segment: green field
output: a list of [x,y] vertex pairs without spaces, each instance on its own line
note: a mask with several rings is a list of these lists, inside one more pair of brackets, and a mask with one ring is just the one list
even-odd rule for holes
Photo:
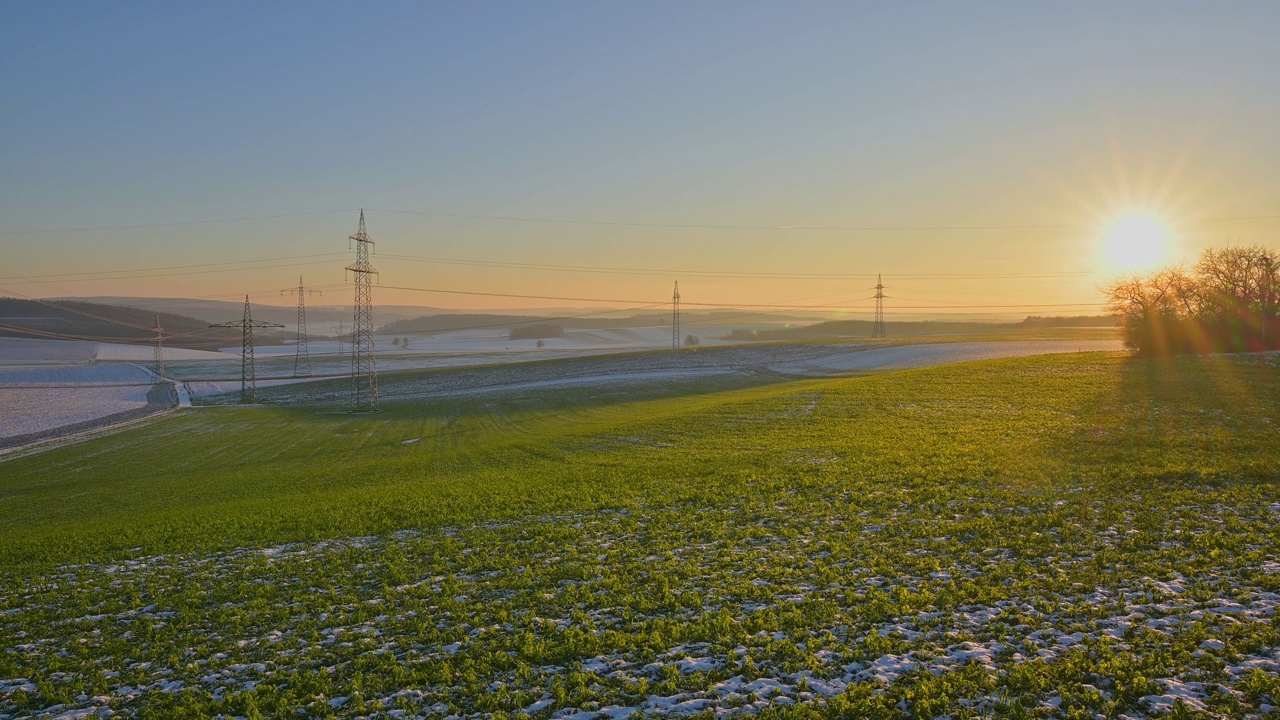
[[1158,713],[1275,717],[1280,700],[1280,359],[1275,354],[1148,361],[1097,353],[997,361],[815,381],[673,385],[662,391],[586,388],[389,403],[377,416],[349,415],[321,406],[192,409],[121,433],[0,463],[0,720],[98,707],[141,716],[551,716],[567,708],[613,716],[752,713],[767,716],[1135,716]]

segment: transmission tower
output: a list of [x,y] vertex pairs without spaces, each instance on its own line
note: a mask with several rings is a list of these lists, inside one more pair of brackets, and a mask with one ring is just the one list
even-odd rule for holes
[[153,366],[153,370],[158,382],[163,383],[166,379],[166,374],[163,356],[163,347],[162,343],[164,330],[161,326],[159,317],[157,313],[156,318],[156,325],[153,330],[155,334],[154,343]]
[[254,358],[253,331],[254,327],[263,328],[269,327],[284,328],[281,324],[252,320],[248,294],[246,295],[243,316],[242,320],[210,325],[211,328],[225,327],[226,328],[237,327],[242,329],[242,377],[241,400],[242,404],[256,403],[256,375]]
[[[295,362],[293,377],[309,377],[313,374],[309,358],[304,297],[306,291],[303,285],[302,277],[300,275],[298,288],[283,289],[282,293],[296,293],[298,298],[297,327]],[[323,292],[316,290],[312,290],[311,293]]]
[[878,274],[875,298],[875,313],[872,332],[872,338],[882,338],[886,337],[883,305],[885,287],[882,282],[882,278]]
[[377,378],[373,328],[371,288],[372,276],[379,273],[369,262],[370,249],[374,244],[367,234],[364,215],[361,209],[357,233],[348,238],[355,243],[356,261],[345,269],[355,273],[355,302],[352,346],[352,412],[376,412],[378,403]]
[[672,349],[679,349],[680,345],[680,295],[678,287],[678,281],[676,281],[674,288],[672,299],[673,316],[672,317]]

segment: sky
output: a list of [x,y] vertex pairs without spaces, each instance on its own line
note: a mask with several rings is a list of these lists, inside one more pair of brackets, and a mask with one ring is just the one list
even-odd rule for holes
[[[1101,286],[1121,273],[1160,263],[1192,262],[1201,248],[1234,243],[1280,245],[1280,3],[1082,2],[994,3],[700,2],[6,3],[0,10],[0,240],[0,290],[30,296],[178,296],[288,303],[278,292],[302,277],[335,304],[352,291],[343,271],[360,208],[364,208],[381,275],[374,301],[453,309],[631,307],[667,302],[678,279],[685,308],[726,304],[828,309],[866,317],[876,275],[883,273],[890,318],[1097,313]],[[1109,224],[1134,212],[1154,217],[1169,237],[1134,267],[1115,263]]]

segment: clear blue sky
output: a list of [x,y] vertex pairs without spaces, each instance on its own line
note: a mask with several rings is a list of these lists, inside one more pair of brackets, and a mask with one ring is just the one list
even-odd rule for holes
[[[0,85],[7,109],[0,117],[0,231],[92,227],[260,216],[365,207],[475,214],[711,225],[1089,225],[1088,230],[803,232],[553,225],[368,213],[379,252],[485,260],[693,269],[873,273],[1088,273],[1065,278],[896,283],[919,299],[941,302],[1089,302],[1111,269],[1099,260],[1093,228],[1119,212],[1154,209],[1177,227],[1177,254],[1228,241],[1276,243],[1280,221],[1201,223],[1203,218],[1280,214],[1280,3],[851,3],[734,2],[536,3],[32,3],[7,3],[0,12]],[[206,263],[344,251],[356,217],[349,213],[212,225],[3,235],[2,286],[30,294],[201,295],[275,287],[304,271],[319,283],[341,283],[341,264],[120,281],[85,275],[78,282],[24,283],[12,276]],[[383,283],[598,297],[665,297],[670,283],[652,276],[599,276],[410,263],[385,259]],[[825,292],[840,300],[866,294],[831,284],[689,279],[686,294],[712,301],[784,301]],[[514,306],[520,302],[388,293],[383,300],[461,307]]]

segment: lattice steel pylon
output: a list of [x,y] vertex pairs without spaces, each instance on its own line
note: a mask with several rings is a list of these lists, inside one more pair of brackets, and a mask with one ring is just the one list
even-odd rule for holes
[[298,288],[283,289],[280,293],[296,293],[298,297],[297,326],[297,335],[295,345],[295,361],[293,377],[309,377],[313,374],[309,358],[304,298],[305,292],[318,293],[323,291],[314,290],[308,291],[304,289],[302,277],[300,275]]
[[166,374],[163,356],[163,347],[162,343],[164,330],[161,325],[160,320],[157,313],[156,318],[156,325],[153,331],[155,331],[153,361],[153,372],[158,382],[162,383],[166,381]]
[[676,280],[672,298],[673,317],[672,315],[672,349],[679,349],[680,345],[680,295],[678,287],[678,282]]
[[875,298],[875,313],[872,331],[872,338],[882,338],[886,337],[883,305],[885,287],[882,282],[882,278],[878,273]]
[[356,261],[345,269],[355,274],[355,301],[353,335],[351,412],[376,412],[378,408],[378,397],[376,363],[373,330],[371,280],[378,272],[369,261],[370,248],[375,244],[367,235],[364,214],[361,209],[357,233],[348,238],[355,243]]
[[284,328],[281,324],[252,320],[249,298],[246,294],[242,320],[211,325],[208,327],[237,327],[242,329],[242,379],[241,400],[242,404],[256,404],[257,400],[256,391],[256,372],[254,358],[253,331],[254,327],[263,328],[267,327]]

